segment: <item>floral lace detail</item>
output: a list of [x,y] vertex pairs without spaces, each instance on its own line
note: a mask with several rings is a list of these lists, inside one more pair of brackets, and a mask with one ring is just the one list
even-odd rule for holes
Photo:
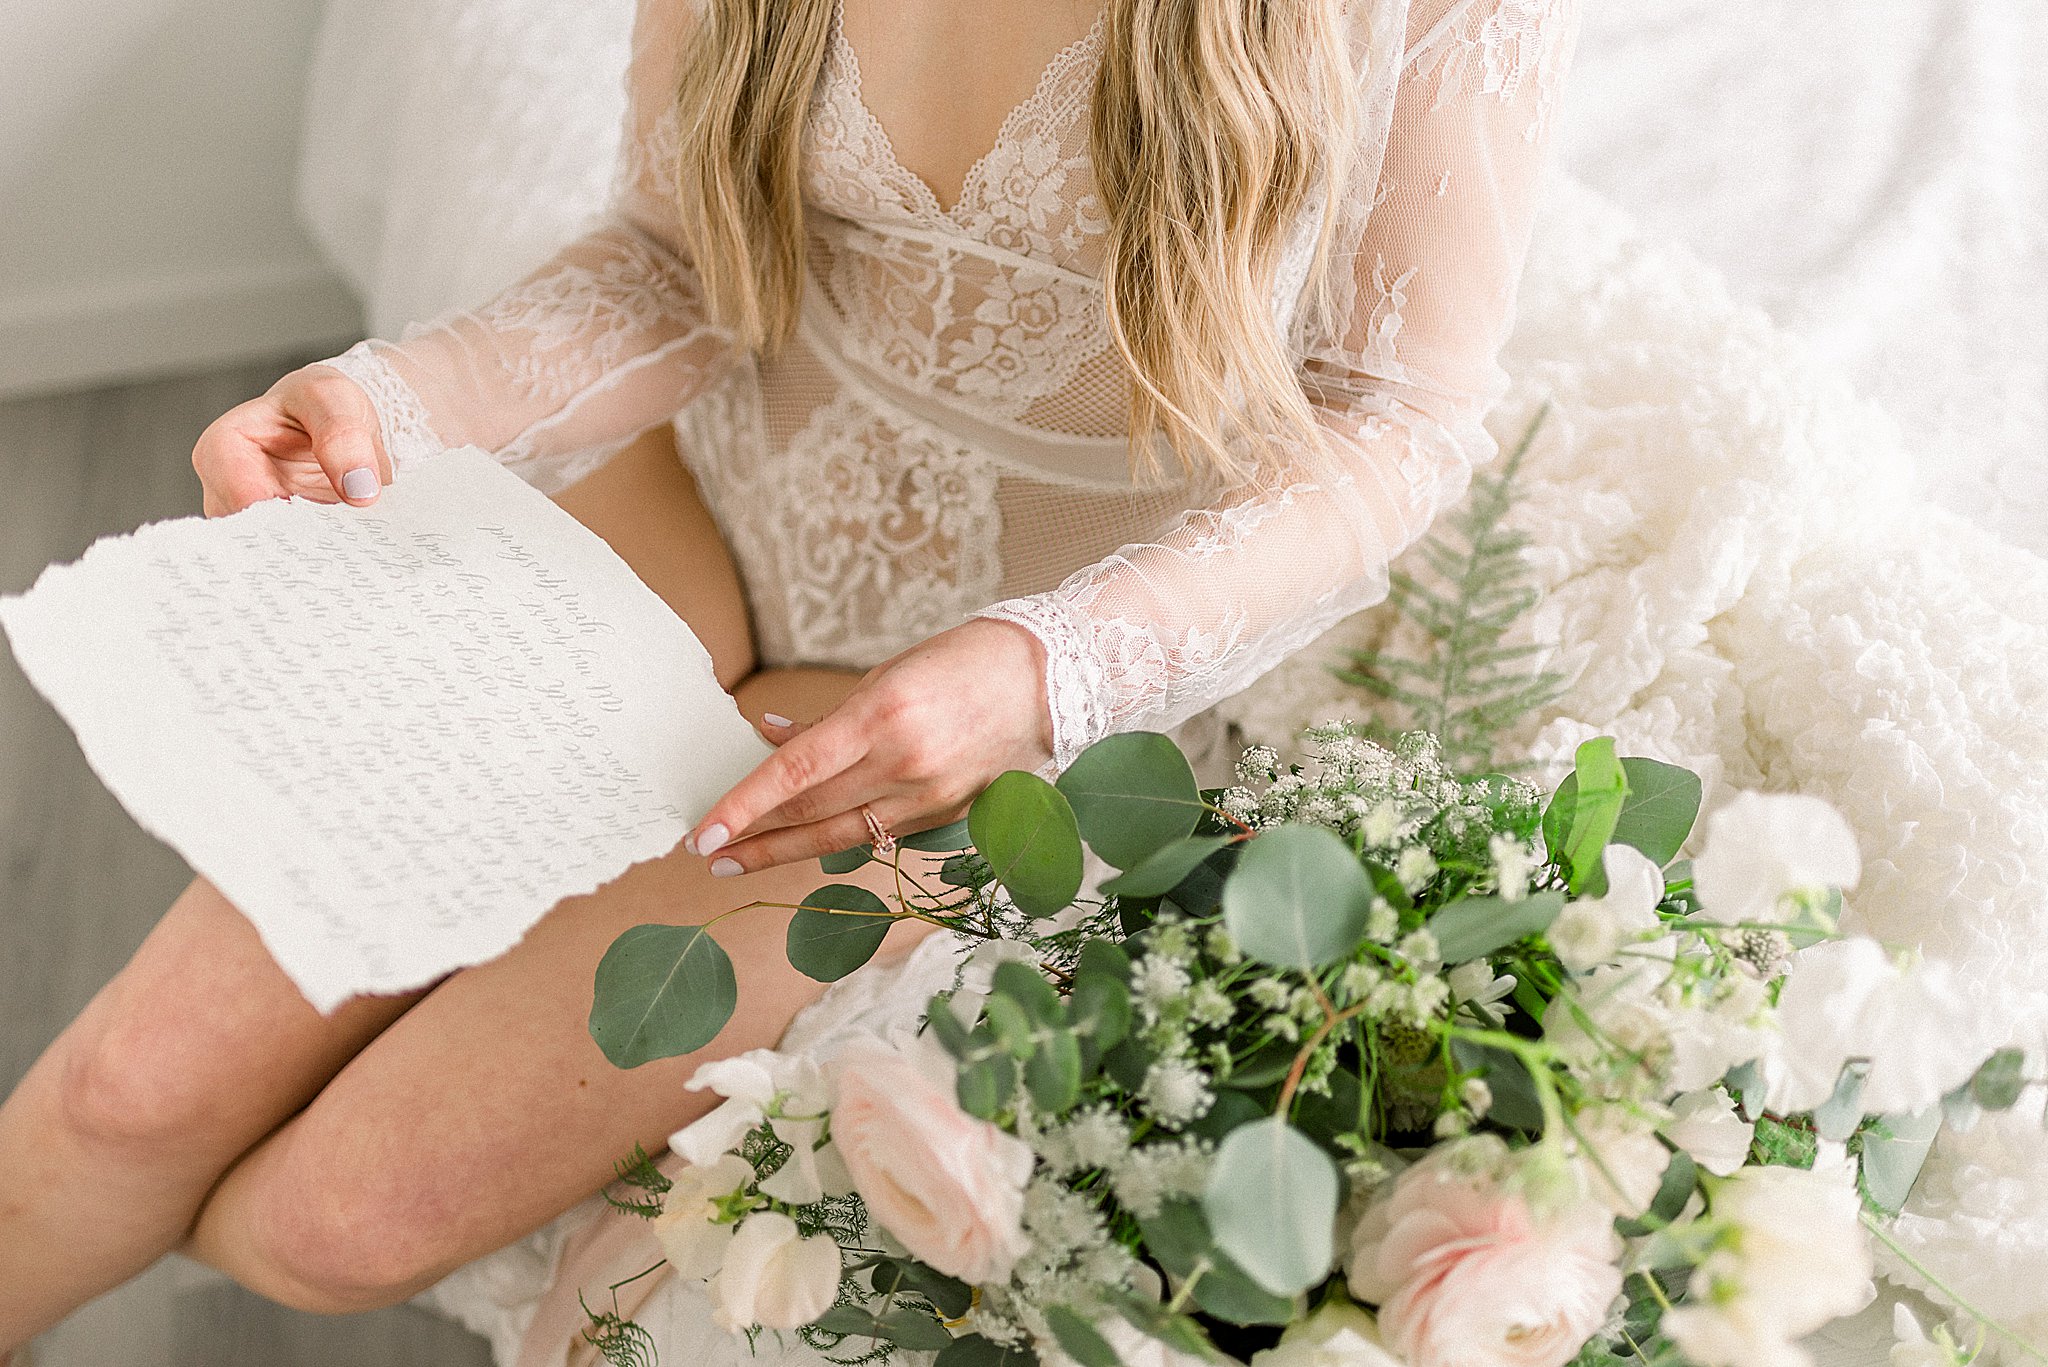
[[1103,655],[1064,603],[1049,594],[994,604],[973,614],[978,617],[1013,623],[1031,632],[1045,649],[1047,697],[1052,729],[1052,757],[1039,772],[1049,780],[1070,765],[1082,750],[1109,730],[1107,716],[1097,711],[1112,692],[1106,685]]
[[[522,397],[556,408],[590,384],[592,375],[610,373],[644,348],[644,340],[678,319],[704,318],[696,277],[670,253],[635,233],[617,230],[605,240],[606,251],[592,263],[568,262],[506,290],[476,315],[486,330],[499,335],[524,335],[524,344],[508,350],[507,377]],[[712,330],[707,325],[690,331],[708,337]]]
[[733,387],[678,431],[708,501],[744,566],[773,566],[770,573],[748,575],[751,604],[765,655],[782,660],[862,669],[957,623],[996,594],[1001,578],[995,468],[985,457],[919,423],[894,421],[845,391],[814,412],[786,444],[782,458],[749,469],[761,448],[732,440],[757,425],[747,392]]
[[1576,14],[1575,0],[1500,0],[1496,3],[1471,3],[1467,0],[1447,37],[1410,56],[1417,77],[1435,83],[1438,107],[1476,91],[1508,103],[1516,99],[1525,82],[1533,80],[1537,88],[1534,116],[1525,129],[1524,138],[1535,142],[1547,128],[1567,57],[1567,44],[1558,41],[1560,31],[1572,24]]
[[366,341],[357,344],[344,353],[322,363],[346,374],[370,399],[377,412],[383,449],[396,474],[447,447],[434,431],[427,412],[413,388]]

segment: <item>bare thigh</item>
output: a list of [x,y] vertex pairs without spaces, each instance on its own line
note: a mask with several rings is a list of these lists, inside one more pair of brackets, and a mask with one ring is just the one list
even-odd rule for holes
[[[636,867],[602,890],[558,905],[510,954],[454,975],[361,1046],[301,1111],[232,1166],[201,1211],[187,1250],[270,1296],[311,1309],[345,1310],[397,1299],[539,1226],[598,1188],[636,1142],[653,1149],[708,1104],[682,1086],[702,1059],[774,1043],[791,1017],[823,989],[788,968],[782,951],[788,912],[762,908],[727,919],[714,932],[735,959],[743,1007],[724,1033],[699,1055],[621,1072],[606,1061],[587,1032],[595,967],[615,937],[635,924],[698,923],[747,901],[794,902],[826,880],[813,863],[729,880],[711,880],[704,861],[679,851]],[[693,625],[749,717],[768,709],[807,718],[828,710],[856,682],[854,673],[824,670],[756,672],[737,575],[665,433],[638,444],[559,501],[600,534]]]

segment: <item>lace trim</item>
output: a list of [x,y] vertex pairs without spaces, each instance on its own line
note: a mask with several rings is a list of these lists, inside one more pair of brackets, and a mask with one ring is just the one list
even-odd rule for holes
[[383,449],[396,475],[447,447],[429,423],[427,410],[412,387],[374,350],[371,341],[358,342],[343,354],[320,363],[338,370],[356,383],[370,399],[377,412]]
[[1091,639],[1054,595],[1040,595],[1002,601],[976,611],[969,616],[1009,622],[1030,631],[1043,645],[1046,655],[1045,687],[1052,727],[1053,758],[1038,773],[1050,779],[1069,766],[1082,750],[1108,732],[1103,659]]

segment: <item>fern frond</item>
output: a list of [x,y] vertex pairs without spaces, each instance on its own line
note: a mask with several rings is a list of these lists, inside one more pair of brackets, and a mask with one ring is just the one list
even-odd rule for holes
[[613,1185],[626,1187],[626,1194],[615,1195],[608,1187],[602,1194],[605,1201],[615,1210],[649,1219],[659,1216],[663,1208],[662,1197],[672,1188],[672,1183],[659,1169],[641,1145],[636,1143],[631,1155],[614,1163],[615,1179]]
[[1475,472],[1467,505],[1459,515],[1427,536],[1416,551],[1432,583],[1407,570],[1390,571],[1387,608],[1418,628],[1429,644],[1420,660],[1370,649],[1348,652],[1348,666],[1332,666],[1336,676],[1403,711],[1399,726],[1373,718],[1367,725],[1375,731],[1429,730],[1438,736],[1445,766],[1468,775],[1499,769],[1492,759],[1495,736],[1562,693],[1564,677],[1549,671],[1529,672],[1523,661],[1553,649],[1549,644],[1506,645],[1503,637],[1542,599],[1528,580],[1528,535],[1503,523],[1515,497],[1514,479],[1550,411],[1546,402],[1497,470]]
[[583,1332],[584,1339],[595,1348],[600,1358],[610,1367],[658,1367],[659,1359],[654,1339],[640,1325],[622,1317],[616,1310],[600,1314],[591,1310],[585,1301],[582,1309],[591,1323]]

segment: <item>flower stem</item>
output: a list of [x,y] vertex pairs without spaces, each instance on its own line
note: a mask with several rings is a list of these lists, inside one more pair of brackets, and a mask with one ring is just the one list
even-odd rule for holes
[[1865,1211],[1860,1219],[1872,1236],[1934,1290],[1947,1298],[1961,1311],[1974,1319],[1987,1330],[2005,1339],[2027,1356],[2039,1362],[2048,1363],[2048,1355],[1960,1294],[1904,1248],[1869,1212]]

